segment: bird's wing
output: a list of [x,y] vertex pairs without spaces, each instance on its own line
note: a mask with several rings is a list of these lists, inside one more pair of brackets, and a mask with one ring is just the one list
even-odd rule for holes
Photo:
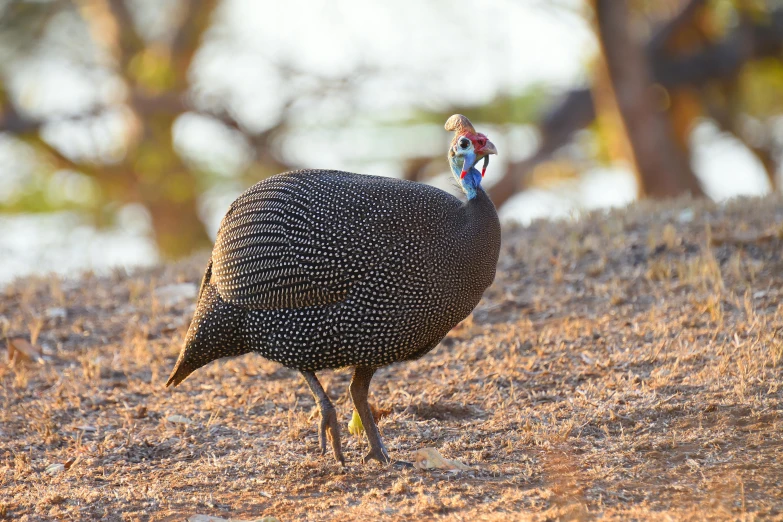
[[340,270],[335,270],[339,265],[338,252],[325,242],[321,234],[314,230],[311,209],[301,201],[301,180],[294,176],[281,175],[271,178],[253,186],[235,201],[221,223],[212,256],[213,268],[211,282],[216,285],[221,296],[226,301],[253,309],[292,309],[337,303],[345,299],[351,283]]
[[[418,262],[414,251],[431,251],[443,232],[449,211],[461,205],[457,199],[433,187],[398,180],[333,171],[299,171],[270,178],[253,186],[235,201],[221,224],[212,257],[212,280],[224,300],[253,309],[292,309],[333,304],[346,299],[353,285],[365,279],[374,277],[376,268],[390,263],[388,257],[402,247],[407,245],[408,262]],[[411,269],[395,272],[410,278]]]

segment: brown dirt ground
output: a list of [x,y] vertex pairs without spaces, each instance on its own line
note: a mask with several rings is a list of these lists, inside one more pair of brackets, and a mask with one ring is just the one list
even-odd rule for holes
[[[64,280],[51,277],[18,281],[0,291],[0,323],[9,337],[30,337],[43,353],[43,363],[0,362],[0,519],[181,520],[195,513],[248,519],[272,514],[281,520],[428,519],[465,520],[647,519],[666,520],[783,519],[783,202],[779,199],[740,200],[724,206],[686,201],[637,205],[627,210],[596,213],[574,220],[505,228],[497,279],[473,315],[422,360],[386,367],[374,378],[371,401],[392,412],[379,423],[391,454],[410,460],[415,449],[431,447],[474,468],[465,472],[406,470],[359,464],[367,443],[343,431],[347,470],[317,452],[315,404],[299,374],[251,354],[205,366],[173,391],[162,387],[176,358],[193,309],[192,297],[167,306],[154,290],[176,282],[199,282],[204,259],[137,273]],[[352,409],[347,394],[350,371],[323,372],[322,380],[346,425]],[[67,470],[52,474],[46,468],[55,463],[67,464]],[[185,415],[193,424],[171,423],[171,415]]]

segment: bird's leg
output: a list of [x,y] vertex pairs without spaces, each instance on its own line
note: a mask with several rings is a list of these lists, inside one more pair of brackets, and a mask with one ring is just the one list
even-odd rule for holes
[[343,465],[345,465],[345,460],[341,448],[341,444],[336,412],[333,405],[313,371],[301,371],[318,405],[320,415],[319,436],[319,442],[322,456],[326,454],[326,444],[327,438],[330,442],[336,459]]
[[353,378],[350,385],[350,393],[355,407],[365,429],[370,447],[370,451],[364,458],[365,464],[369,459],[374,459],[384,465],[390,463],[390,459],[387,451],[381,439],[379,431],[373,417],[368,401],[368,395],[370,382],[376,369],[367,367],[357,366],[354,372]]

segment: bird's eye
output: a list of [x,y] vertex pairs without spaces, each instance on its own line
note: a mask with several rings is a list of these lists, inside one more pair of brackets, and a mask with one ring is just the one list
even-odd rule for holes
[[466,137],[465,139],[464,137],[459,140],[459,145],[462,150],[469,148],[470,142]]

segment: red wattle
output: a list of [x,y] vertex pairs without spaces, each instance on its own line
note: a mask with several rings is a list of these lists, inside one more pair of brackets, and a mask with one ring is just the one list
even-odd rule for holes
[[461,172],[460,179],[464,179],[465,175],[466,175],[466,171],[462,170],[464,171]]
[[485,175],[486,168],[482,168],[482,169],[481,173],[482,179]]

